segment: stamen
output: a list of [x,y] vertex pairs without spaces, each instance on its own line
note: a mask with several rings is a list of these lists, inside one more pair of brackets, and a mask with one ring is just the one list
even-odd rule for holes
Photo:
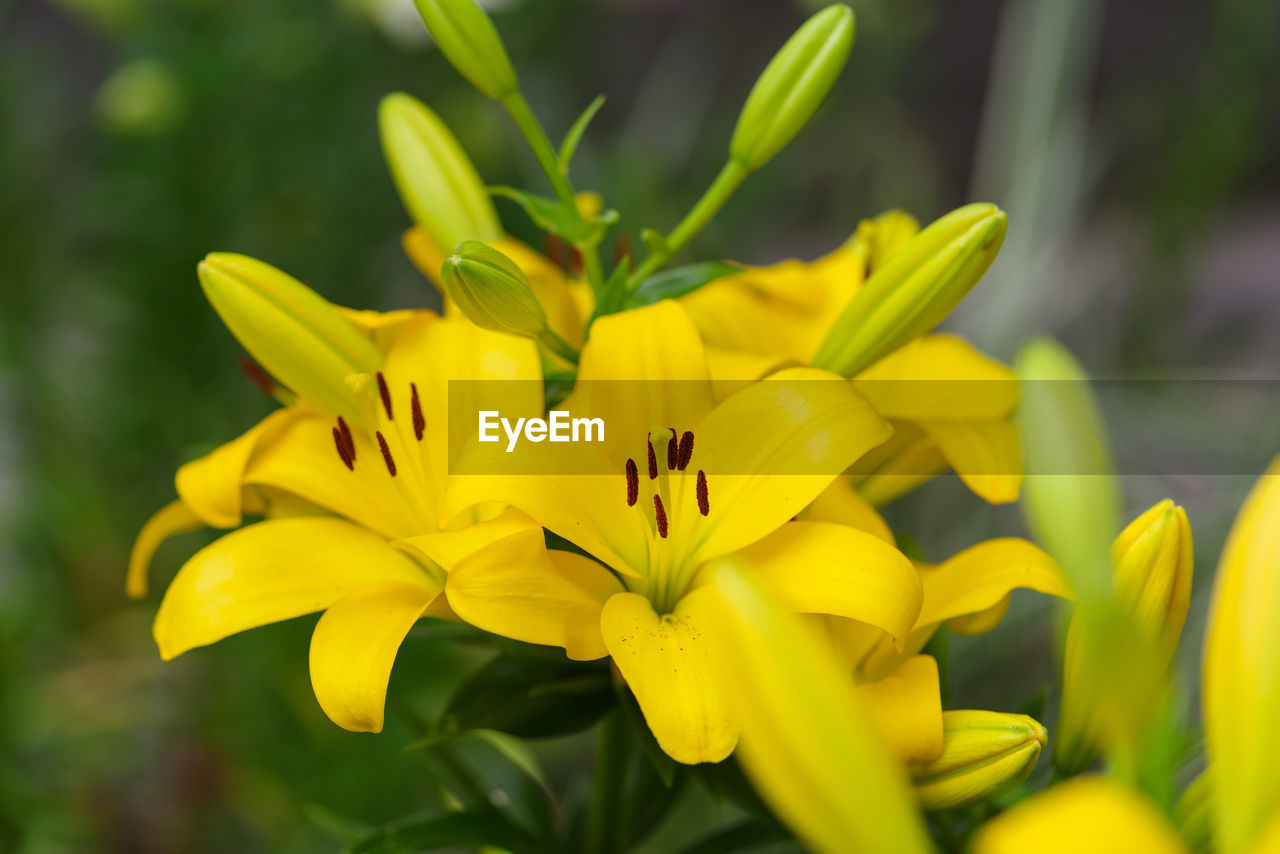
[[668,471],[673,471],[677,469],[677,465],[679,445],[678,441],[673,432],[672,438],[668,440],[667,449],[667,467]]
[[637,503],[639,491],[638,469],[634,459],[628,458],[625,467],[627,490],[627,504],[630,508]]
[[620,236],[614,239],[613,248],[614,259],[615,265],[621,263],[623,259],[632,255],[632,248],[629,240],[625,236]]
[[668,522],[664,506],[661,497],[655,494],[653,497],[656,521],[658,532],[661,538],[667,538],[668,534]]
[[353,460],[350,455],[338,427],[333,427],[332,431],[338,455],[345,466],[350,470],[354,470]]
[[546,235],[544,246],[544,253],[548,259],[558,267],[563,269],[563,242],[560,237],[550,231]]
[[656,455],[651,442],[647,442],[647,450],[648,476],[650,480],[655,480],[658,475]]
[[381,450],[384,461],[389,472],[392,477],[396,476],[396,466],[388,445],[381,431],[376,431],[375,434]]
[[337,421],[339,431],[346,447],[347,452],[353,462],[356,458],[356,449],[350,429],[342,416],[338,416]]
[[238,367],[254,385],[269,395],[274,396],[276,389],[275,382],[263,368],[247,356],[241,356],[238,360]]
[[411,383],[411,404],[413,427],[416,439],[422,441],[426,424],[424,414],[423,416],[417,389],[415,383]]
[[698,507],[700,512],[705,518],[709,513],[709,496],[707,479],[704,471],[700,469],[697,473],[696,488],[696,492]]
[[690,462],[693,450],[694,438],[694,434],[690,431],[685,431],[681,437],[676,468],[680,471],[685,470]]
[[377,372],[376,377],[379,392],[384,409],[389,420],[393,420],[392,405],[389,390],[382,372]]

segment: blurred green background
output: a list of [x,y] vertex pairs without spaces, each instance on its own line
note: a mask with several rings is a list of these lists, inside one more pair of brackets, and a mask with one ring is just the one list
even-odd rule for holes
[[[381,737],[345,734],[327,721],[311,696],[305,658],[312,617],[248,633],[161,665],[149,635],[159,590],[203,535],[180,536],[158,554],[150,600],[132,604],[122,592],[131,537],[151,512],[170,499],[175,466],[239,433],[273,406],[235,368],[238,347],[200,295],[194,263],[210,249],[244,251],[287,269],[337,302],[378,309],[432,303],[436,295],[399,252],[406,220],[383,165],[373,116],[380,95],[398,88],[419,96],[446,118],[490,182],[543,187],[535,166],[501,111],[468,88],[433,49],[409,0],[0,0],[0,852],[310,852],[336,849],[344,829],[409,813],[439,796],[419,759],[400,751],[476,655],[423,632],[403,647],[392,681],[393,712]],[[758,263],[825,252],[851,234],[859,218],[898,205],[927,220],[966,200],[992,200],[1010,211],[1010,238],[995,268],[950,324],[1002,359],[1028,334],[1059,336],[1098,377],[1278,377],[1280,341],[1280,96],[1276,57],[1280,4],[1266,0],[850,0],[859,17],[853,59],[829,101],[802,136],[738,194],[693,251]],[[504,0],[490,5],[534,105],[555,138],[598,92],[609,96],[577,159],[577,185],[601,191],[622,211],[621,235],[672,224],[719,167],[740,102],[769,55],[816,4],[770,0]],[[1275,420],[1262,424],[1168,402],[1161,427],[1187,442],[1160,445],[1165,475],[1127,478],[1130,517],[1167,493],[1189,508],[1200,570],[1179,671],[1194,685],[1205,602],[1218,547],[1252,472],[1280,449]],[[1028,596],[993,634],[952,644],[952,703],[1012,710],[1055,679],[1048,605]],[[948,477],[890,507],[890,519],[935,559],[993,532],[1020,532],[1016,509],[983,507]],[[554,787],[589,767],[589,740],[539,745]],[[1222,452],[1237,476],[1178,476],[1177,455],[1192,447]],[[668,830],[706,828],[724,817],[709,797],[696,798]],[[1112,429],[1140,439],[1152,415],[1125,409]],[[538,240],[508,203],[499,203],[514,232]]]

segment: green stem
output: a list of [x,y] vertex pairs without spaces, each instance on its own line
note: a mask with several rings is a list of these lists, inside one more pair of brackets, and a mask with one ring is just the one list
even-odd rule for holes
[[629,293],[642,281],[664,265],[696,236],[719,211],[749,174],[748,168],[736,160],[730,159],[721,170],[712,184],[695,205],[673,230],[665,238],[665,250],[652,252],[628,279],[627,288]]
[[548,327],[537,339],[544,347],[575,365],[579,362],[580,352]]
[[[572,186],[547,135],[521,93],[517,91],[503,98],[501,102],[513,119],[524,136],[562,207],[573,216],[579,216]],[[602,266],[595,243],[587,244],[574,244],[582,255],[583,267],[594,292],[598,295],[603,287],[605,281]]]
[[615,710],[604,719],[600,726],[594,773],[591,807],[588,823],[587,853],[592,854],[614,854],[618,847],[617,841],[629,754],[627,724],[620,710]]

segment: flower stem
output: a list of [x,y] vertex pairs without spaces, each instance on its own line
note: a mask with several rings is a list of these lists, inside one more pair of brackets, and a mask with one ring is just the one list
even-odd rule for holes
[[580,352],[548,327],[537,340],[547,349],[575,365],[579,362]]
[[748,175],[750,170],[736,160],[730,159],[721,170],[712,184],[695,205],[680,222],[665,238],[665,247],[657,251],[653,251],[628,279],[627,288],[629,293],[642,281],[664,265],[696,236],[719,211]]

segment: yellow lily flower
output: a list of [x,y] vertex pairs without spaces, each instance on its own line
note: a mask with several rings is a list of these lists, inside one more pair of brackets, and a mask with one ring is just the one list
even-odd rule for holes
[[1206,637],[1203,670],[1203,708],[1207,749],[1212,777],[1211,797],[1216,844],[1226,854],[1246,851],[1257,841],[1268,823],[1280,825],[1280,734],[1276,728],[1280,717],[1280,594],[1280,461],[1277,457],[1255,485],[1234,522],[1219,563]]
[[[447,415],[449,379],[541,380],[538,358],[532,342],[479,329],[460,317],[443,319],[431,312],[384,315],[343,312],[312,294],[305,300],[311,315],[335,334],[363,336],[380,371],[349,376],[341,414],[305,398],[272,414],[241,437],[178,470],[179,499],[156,514],[140,534],[131,561],[128,588],[132,595],[146,594],[145,566],[163,536],[204,523],[223,528],[237,527],[247,512],[277,516],[224,535],[186,562],[168,587],[155,621],[154,636],[165,660],[248,628],[323,610],[312,639],[310,662],[313,688],[324,712],[344,729],[380,731],[387,683],[398,647],[414,622],[425,614],[449,617],[442,568],[419,554],[394,547],[403,538],[438,531],[460,553],[515,530],[536,529],[536,523],[519,513],[494,506],[474,507],[461,514],[442,514],[441,500],[447,481]],[[310,353],[308,339],[280,341],[277,336],[268,344],[284,355],[283,373],[324,379],[322,373],[304,364]],[[539,413],[543,403],[534,383],[516,384],[531,390],[526,400],[506,389],[503,407]],[[252,354],[264,344],[243,323],[236,331]],[[263,322],[260,328],[278,333],[279,324]]]
[[[772,583],[785,605],[798,612],[832,614],[874,625],[902,642],[915,621],[921,591],[913,566],[881,538],[846,525],[792,519],[856,459],[885,438],[889,428],[847,381],[813,368],[783,371],[716,404],[704,346],[684,309],[670,301],[597,319],[579,362],[579,389],[563,405],[570,411],[601,413],[600,401],[613,387],[627,387],[607,417],[606,443],[577,446],[578,453],[597,453],[600,474],[471,474],[454,479],[449,499],[458,508],[488,500],[509,504],[602,561],[546,549],[537,531],[515,534],[448,567],[447,589],[450,605],[461,618],[488,631],[533,643],[563,646],[571,659],[610,657],[635,695],[660,746],[681,763],[720,761],[732,751],[739,731],[735,715],[715,676],[702,589],[714,564],[728,555]],[[406,541],[444,564],[433,536]],[[664,384],[605,383],[601,380],[680,381]]]

